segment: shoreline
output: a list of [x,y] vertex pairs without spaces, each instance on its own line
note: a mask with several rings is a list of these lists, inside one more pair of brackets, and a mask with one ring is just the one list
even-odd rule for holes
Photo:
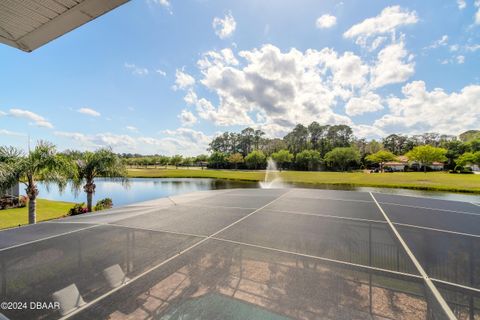
[[[297,171],[283,171],[279,173],[285,183],[299,186],[303,185],[314,186],[363,187],[386,188],[392,188],[413,190],[447,192],[470,194],[476,194],[480,195],[480,176],[476,175],[464,175],[439,172],[377,173],[349,172],[319,172]],[[128,178],[202,178],[219,179],[243,182],[260,182],[264,181],[265,171],[244,171],[207,169],[203,170],[193,169],[163,169],[146,168],[142,169],[129,169]]]

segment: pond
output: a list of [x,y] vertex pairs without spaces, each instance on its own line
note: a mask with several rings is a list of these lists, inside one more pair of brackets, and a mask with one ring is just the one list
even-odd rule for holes
[[[94,203],[98,200],[108,197],[113,200],[114,206],[118,206],[155,199],[162,197],[197,191],[221,189],[242,188],[258,188],[260,183],[214,179],[169,178],[131,178],[127,186],[123,186],[120,182],[117,182],[100,179],[96,179],[96,192],[94,196]],[[467,194],[399,189],[385,188],[356,187],[332,185],[319,185],[315,186],[306,184],[287,185],[287,187],[297,187],[348,190],[372,192],[391,193],[395,194],[428,197],[450,200],[473,202],[480,203],[480,196]],[[86,196],[84,192],[74,193],[69,186],[62,194],[54,185],[47,189],[45,185],[39,183],[39,197],[46,199],[73,202],[86,202]],[[21,185],[21,192],[25,188]]]

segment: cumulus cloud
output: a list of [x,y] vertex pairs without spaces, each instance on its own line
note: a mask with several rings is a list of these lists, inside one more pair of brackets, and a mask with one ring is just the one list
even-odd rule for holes
[[228,12],[223,19],[216,16],[213,20],[212,25],[216,35],[221,39],[224,39],[229,37],[232,36],[236,28],[236,22],[234,18],[231,13],[232,12]]
[[262,129],[273,135],[279,136],[297,123],[306,123],[315,120],[322,123],[351,124],[350,118],[333,110],[339,101],[349,100],[355,90],[367,85],[369,68],[358,56],[351,52],[340,54],[334,50],[327,48],[320,50],[309,49],[304,52],[294,49],[284,52],[272,45],[264,45],[262,48],[238,52],[238,58],[221,52],[207,54],[198,63],[202,76],[200,83],[217,95],[215,101],[200,97],[191,89],[184,98],[188,105],[195,105],[198,116],[222,126],[237,125],[261,125]]
[[95,117],[98,117],[102,115],[97,111],[90,108],[81,108],[76,111],[78,112],[87,115]]
[[457,5],[460,10],[462,10],[466,8],[466,4],[465,0],[457,0]]
[[125,127],[128,131],[134,132],[138,132],[138,128],[137,128],[134,126],[129,125]]
[[165,137],[150,137],[146,136],[136,137],[124,134],[115,134],[110,132],[93,134],[88,134],[77,132],[73,132],[57,131],[53,133],[58,137],[68,139],[74,141],[79,149],[89,150],[101,147],[111,147],[116,152],[134,152],[148,154],[156,153],[169,155],[180,154],[189,156],[197,155],[205,152],[212,137],[206,135],[202,132],[187,128],[179,128],[175,130],[167,130],[160,133]]
[[356,43],[362,46],[366,46],[369,39],[378,35],[390,33],[394,33],[398,27],[414,24],[418,22],[418,17],[415,11],[410,11],[406,9],[403,9],[399,6],[385,7],[380,14],[375,17],[366,19],[360,23],[354,25],[343,34],[344,37],[354,39]]
[[377,88],[390,84],[404,82],[414,74],[415,65],[413,61],[413,56],[409,55],[404,46],[404,42],[400,40],[400,42],[392,44],[386,47],[379,52],[376,64],[373,67],[371,77],[372,75],[372,87]]
[[176,72],[176,77],[175,84],[172,88],[175,90],[184,89],[186,89],[194,85],[196,81],[195,82],[195,78],[184,71],[184,69],[181,70],[177,69]]
[[33,112],[27,110],[19,109],[10,109],[8,115],[19,118],[23,118],[32,121],[32,125],[33,124],[39,127],[43,127],[52,129],[53,125],[43,117]]
[[183,109],[178,117],[180,120],[182,124],[182,126],[190,126],[194,125],[197,121],[197,119],[195,115],[191,112],[185,109],[184,110]]
[[336,25],[337,20],[335,16],[329,14],[325,14],[321,16],[316,20],[316,27],[320,29],[323,29],[330,28]]
[[166,72],[160,69],[158,69],[154,71],[160,75],[165,77],[167,75]]
[[455,135],[468,129],[475,129],[480,127],[480,89],[480,85],[470,85],[465,87],[459,92],[446,93],[443,89],[437,88],[427,92],[425,82],[421,81],[414,81],[407,84],[402,88],[403,98],[394,97],[387,99],[389,113],[374,122],[374,126],[388,132],[404,132],[413,133],[432,132],[432,131]]
[[128,70],[134,75],[139,76],[145,76],[149,74],[149,70],[147,68],[136,66],[138,65],[128,63],[124,63],[124,67]]
[[361,114],[378,111],[383,109],[381,98],[379,95],[372,92],[369,92],[363,96],[359,97],[354,97],[349,100],[345,106],[345,110],[347,115],[352,116],[363,115]]
[[57,131],[53,133],[57,136],[71,139],[77,141],[81,143],[85,146],[94,147],[101,147],[108,146],[114,148],[123,147],[127,147],[132,148],[136,143],[135,139],[128,135],[122,135],[110,133],[100,133],[91,135],[77,132],[71,132]]
[[457,63],[459,64],[463,64],[465,61],[465,57],[462,55],[460,55],[456,57]]

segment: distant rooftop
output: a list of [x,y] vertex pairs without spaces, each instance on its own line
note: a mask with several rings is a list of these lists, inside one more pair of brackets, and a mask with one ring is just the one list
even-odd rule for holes
[[128,0],[27,0],[20,1],[11,0],[0,1],[0,42],[27,52],[30,52],[47,43],[127,2]]

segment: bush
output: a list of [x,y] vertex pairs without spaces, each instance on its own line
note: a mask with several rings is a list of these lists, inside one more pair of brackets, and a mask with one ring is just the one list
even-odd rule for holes
[[74,207],[69,210],[68,215],[71,216],[87,213],[88,211],[86,207],[85,208],[85,203],[78,203],[80,204],[75,204]]
[[20,208],[22,208],[27,206],[28,198],[29,197],[24,196],[20,196],[18,204],[19,209]]
[[104,198],[106,199],[99,200],[96,204],[94,208],[94,211],[98,211],[112,208],[113,204],[112,199],[108,198]]

